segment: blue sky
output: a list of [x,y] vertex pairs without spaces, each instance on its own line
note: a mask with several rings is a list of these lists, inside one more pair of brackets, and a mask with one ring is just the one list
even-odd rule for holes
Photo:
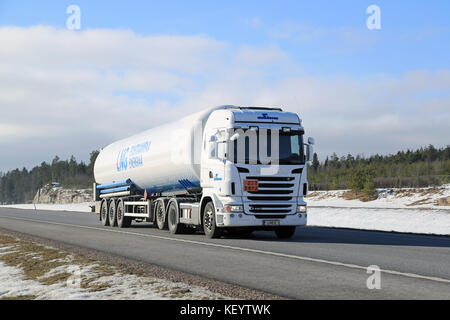
[[[31,26],[41,24],[64,28],[68,14],[64,12],[70,4],[77,4],[82,10],[82,29],[130,29],[139,34],[172,34],[181,35],[204,34],[216,39],[238,44],[246,44],[258,46],[275,45],[288,52],[310,73],[323,74],[348,73],[363,76],[367,73],[396,73],[408,71],[412,68],[434,70],[449,67],[450,35],[450,1],[382,1],[378,0],[362,1],[349,0],[339,1],[145,1],[66,1],[42,0],[38,1],[0,0],[0,25]],[[367,8],[371,3],[381,7],[382,30],[371,31],[366,28]],[[316,30],[323,33],[315,39],[297,39],[303,34],[314,33]],[[348,32],[348,38],[340,39],[336,32]]]
[[[280,106],[300,114],[308,133],[316,138],[319,159],[336,151],[338,155],[387,153],[434,144],[439,147],[449,144],[450,125],[450,1],[352,0],[328,1],[108,1],[0,0],[0,145],[0,150],[10,150],[0,161],[0,171],[26,166],[31,167],[56,155],[66,159],[73,154],[79,159],[87,160],[90,151],[104,146],[115,140],[203,108],[224,104]],[[71,31],[66,29],[67,7],[74,4],[81,8],[81,31]],[[366,8],[375,4],[381,9],[381,30],[368,30]],[[133,125],[123,126],[123,115],[133,119]]]

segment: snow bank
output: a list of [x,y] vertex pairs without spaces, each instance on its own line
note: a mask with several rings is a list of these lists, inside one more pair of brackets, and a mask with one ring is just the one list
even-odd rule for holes
[[387,231],[427,234],[446,235],[450,235],[450,212],[446,210],[408,209],[358,208],[337,208],[323,207],[319,208],[308,208],[308,226],[332,227],[368,230]]
[[433,188],[404,188],[382,189],[378,189],[378,199],[373,201],[363,202],[359,200],[347,200],[342,197],[347,190],[319,191],[310,192],[306,199],[309,206],[343,207],[356,208],[399,208],[444,209],[450,209],[450,205],[446,206],[438,206],[439,199],[450,198],[450,184],[439,187]]
[[366,203],[359,200],[347,200],[342,197],[346,190],[312,192],[307,198],[308,208],[308,226],[315,226],[359,229],[366,230],[389,231],[427,234],[450,235],[450,206],[438,206],[439,200],[450,197],[450,185],[435,188],[422,188],[411,189],[407,188],[395,189],[378,189],[378,199]]

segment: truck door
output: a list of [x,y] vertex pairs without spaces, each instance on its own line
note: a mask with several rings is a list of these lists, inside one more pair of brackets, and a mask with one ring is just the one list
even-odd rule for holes
[[206,187],[215,188],[219,194],[224,192],[224,184],[226,180],[225,173],[225,166],[227,149],[226,130],[216,130],[207,132],[205,136],[205,143],[203,151],[201,175],[202,181],[202,187]]

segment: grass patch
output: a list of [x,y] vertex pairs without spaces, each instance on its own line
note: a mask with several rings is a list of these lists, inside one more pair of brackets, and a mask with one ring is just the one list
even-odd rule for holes
[[375,192],[373,195],[369,195],[361,191],[362,192],[349,191],[347,191],[342,194],[342,198],[343,198],[346,200],[359,200],[363,202],[367,202],[376,200],[378,197],[378,196]]
[[45,247],[29,242],[20,241],[11,236],[1,235],[0,238],[0,243],[11,247],[10,252],[0,256],[0,261],[6,265],[12,267],[18,267],[22,269],[26,280],[34,280],[45,284],[45,280],[44,276],[53,269],[64,265],[68,262],[62,261],[69,256],[68,254],[55,249]]
[[407,206],[412,206],[426,204],[432,204],[431,198],[424,198],[426,199],[421,199],[408,204],[405,205]]

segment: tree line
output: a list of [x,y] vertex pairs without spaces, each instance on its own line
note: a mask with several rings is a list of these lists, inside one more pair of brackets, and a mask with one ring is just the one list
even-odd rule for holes
[[354,156],[350,154],[346,156],[339,157],[334,153],[331,157],[327,157],[323,162],[319,161],[317,154],[314,154],[313,159],[308,178],[311,190],[324,190],[351,189],[356,191],[371,190],[378,188],[411,187],[420,187],[435,186],[450,183],[450,146],[443,148],[437,149],[432,144],[427,147],[414,150],[400,151],[396,154],[386,155],[374,155],[369,157],[365,157],[361,155]]
[[[438,149],[431,145],[415,150],[400,151],[394,155],[377,155],[366,157],[360,155],[354,156],[350,154],[339,158],[335,153],[323,161],[319,161],[317,154],[314,154],[309,173],[310,190],[324,190],[349,189],[363,193],[368,196],[373,195],[375,188],[410,187],[423,187],[441,185],[450,182],[450,146]],[[50,164],[43,162],[29,171],[25,168],[12,170],[6,173],[0,173],[0,204],[26,203],[31,201],[39,188],[53,182],[57,182],[66,188],[90,188],[94,182],[93,171],[93,166],[99,152],[94,150],[90,155],[89,165],[78,161],[73,156],[68,160],[61,160],[57,155]]]
[[60,183],[63,188],[87,188],[91,187],[94,181],[93,174],[94,163],[99,152],[95,151],[90,153],[90,160],[88,165],[82,161],[78,162],[73,155],[69,160],[62,160],[57,156],[53,159],[51,163],[44,162],[28,171],[26,168],[13,170],[6,173],[0,173],[0,204],[5,204],[26,203],[31,201],[34,197],[38,189],[49,183],[56,182]]

